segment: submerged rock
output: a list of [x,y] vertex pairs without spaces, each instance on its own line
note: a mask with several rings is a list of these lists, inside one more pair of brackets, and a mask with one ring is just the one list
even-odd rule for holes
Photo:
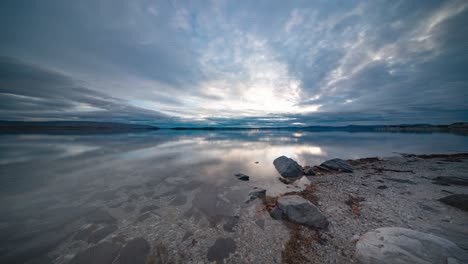
[[240,173],[234,175],[240,180],[244,181],[248,181],[250,177],[247,175]]
[[235,252],[236,250],[236,245],[235,241],[231,238],[219,238],[215,241],[214,245],[210,247],[207,253],[207,257],[208,261],[215,261],[218,263],[222,262],[223,259],[228,258],[230,254]]
[[468,195],[466,194],[453,194],[439,199],[439,201],[465,211],[468,211]]
[[295,161],[292,159],[285,156],[280,156],[273,161],[273,163],[275,167],[281,176],[288,178],[296,178],[302,176],[303,176],[303,170],[301,166]]
[[337,159],[333,159],[326,161],[319,166],[321,166],[334,171],[344,172],[351,173],[353,172],[353,167],[346,161],[341,159],[335,158]]
[[272,217],[276,219],[281,218],[286,219],[292,222],[306,226],[312,228],[326,228],[329,223],[326,218],[315,205],[300,196],[296,195],[288,195],[279,198],[277,202],[277,206],[272,212]]
[[145,264],[147,256],[150,250],[150,246],[148,242],[143,238],[139,237],[141,238],[137,238],[133,239],[126,244],[122,249],[120,253],[119,263],[122,264]]
[[108,236],[110,234],[117,230],[119,228],[115,225],[109,225],[111,226],[106,226],[94,232],[89,236],[88,241],[90,243],[96,243]]
[[356,255],[358,260],[363,264],[375,264],[373,263],[388,264],[398,263],[405,264],[421,264],[438,263],[442,264],[451,263],[467,263],[468,259],[468,255],[454,243],[443,238],[430,234],[420,232],[413,230],[395,227],[384,227],[368,232],[361,237],[356,245]]

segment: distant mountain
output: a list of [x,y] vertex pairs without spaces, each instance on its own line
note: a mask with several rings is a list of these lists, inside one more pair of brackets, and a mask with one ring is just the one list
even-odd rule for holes
[[0,133],[35,133],[39,132],[59,134],[65,134],[76,133],[80,134],[95,133],[117,133],[141,131],[155,130],[159,129],[158,127],[146,125],[135,124],[131,124],[108,122],[75,121],[46,121],[42,122],[16,121],[0,121]]

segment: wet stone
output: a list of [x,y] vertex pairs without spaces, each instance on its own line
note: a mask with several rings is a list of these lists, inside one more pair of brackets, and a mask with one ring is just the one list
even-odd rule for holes
[[230,254],[235,252],[236,248],[236,244],[234,240],[230,238],[219,238],[215,241],[214,245],[210,247],[207,253],[207,257],[208,261],[216,261],[216,263],[222,263],[222,260],[228,257],[229,257]]
[[150,250],[150,246],[148,242],[143,238],[139,237],[141,238],[136,238],[131,240],[124,246],[120,252],[120,264],[145,264],[147,256]]
[[468,211],[468,194],[453,194],[440,199],[438,200],[441,201],[441,202],[451,206],[455,207],[464,211]]
[[248,181],[250,177],[247,175],[240,173],[234,175],[240,180],[244,181]]
[[390,181],[401,183],[412,184],[414,184],[412,185],[416,184],[416,183],[410,180],[403,179],[393,178],[384,177],[383,179]]
[[111,264],[117,256],[121,246],[107,242],[103,242],[78,253],[70,262],[72,264]]

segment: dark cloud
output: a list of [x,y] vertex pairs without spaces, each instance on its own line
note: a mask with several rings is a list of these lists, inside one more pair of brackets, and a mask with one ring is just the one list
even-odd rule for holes
[[218,125],[278,125],[296,123],[446,123],[468,119],[467,91],[468,45],[468,3],[462,0],[394,1],[213,1],[209,3],[198,1],[101,0],[91,1],[7,1],[0,2],[0,53],[7,57],[1,58],[1,119],[58,119],[129,120]]
[[157,112],[130,106],[123,100],[115,98],[81,87],[71,78],[35,65],[29,65],[15,59],[7,57],[0,57],[0,118],[5,120],[12,119],[28,120],[67,119],[130,121],[137,119],[152,121],[156,123],[169,122],[175,119]]

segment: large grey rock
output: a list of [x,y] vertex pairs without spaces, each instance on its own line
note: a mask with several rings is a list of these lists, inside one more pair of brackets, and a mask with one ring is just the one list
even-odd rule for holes
[[363,264],[373,264],[377,263],[382,264],[425,264],[468,263],[468,255],[454,243],[443,238],[430,234],[403,228],[393,227],[380,228],[366,233],[359,239],[356,245],[356,255],[359,261]]
[[320,165],[331,170],[343,172],[353,173],[353,168],[347,161],[340,159],[333,159],[326,161]]
[[277,202],[277,209],[275,208],[276,211],[273,215],[274,218],[279,218],[280,214],[278,210],[281,212],[281,218],[286,219],[292,222],[303,225],[313,228],[326,228],[329,223],[326,218],[315,205],[300,196],[296,195],[288,195],[279,198]]
[[286,177],[296,178],[302,176],[303,176],[303,170],[302,168],[297,162],[292,159],[285,156],[280,156],[273,161],[273,163],[275,167],[280,174],[281,176]]

